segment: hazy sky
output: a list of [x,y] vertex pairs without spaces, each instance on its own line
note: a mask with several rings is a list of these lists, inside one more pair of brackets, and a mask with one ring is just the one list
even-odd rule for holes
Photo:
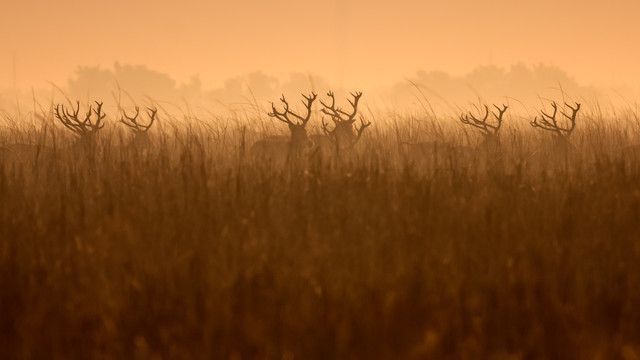
[[182,83],[197,73],[206,89],[220,86],[226,78],[258,70],[275,75],[285,75],[291,72],[308,72],[325,77],[339,85],[364,88],[397,82],[419,70],[443,70],[459,76],[479,65],[491,64],[506,66],[519,62],[534,64],[542,62],[559,66],[585,84],[593,83],[607,86],[624,83],[636,88],[640,87],[640,0],[578,1],[546,0],[457,0],[439,1],[337,0],[315,1],[294,0],[272,1],[245,0],[223,1],[185,0],[180,1],[146,0],[0,0],[0,88],[12,87],[13,80],[13,60],[15,56],[17,85],[22,87],[46,85],[47,80],[63,85],[79,65],[111,68],[114,62],[145,65],[154,70],[167,73]]

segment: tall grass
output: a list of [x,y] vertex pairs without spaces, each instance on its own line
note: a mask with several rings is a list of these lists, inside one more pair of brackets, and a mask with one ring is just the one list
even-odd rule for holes
[[[261,136],[235,123],[200,121],[167,128],[153,134],[154,146],[147,149],[127,147],[128,135],[107,129],[96,147],[83,152],[68,152],[70,140],[59,134],[54,146],[60,149],[36,161],[0,158],[0,354],[3,359],[175,358],[194,359],[504,359],[638,358],[640,352],[640,166],[632,152],[622,150],[639,138],[636,126],[582,117],[572,141],[577,150],[559,154],[544,145],[547,134],[505,128],[500,154],[458,157],[452,152],[420,162],[400,150],[396,140],[407,135],[409,117],[396,116],[397,129],[383,125],[368,130],[355,152],[336,159],[313,159],[279,168],[248,159],[246,149]],[[447,125],[438,130],[439,141],[473,148],[476,135]],[[54,129],[44,139],[37,131],[4,131],[1,145],[15,140],[52,143]]]

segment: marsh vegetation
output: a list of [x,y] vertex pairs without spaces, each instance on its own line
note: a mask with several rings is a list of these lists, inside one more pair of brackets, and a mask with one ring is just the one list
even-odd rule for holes
[[[552,119],[554,113],[536,120],[508,112],[506,107],[465,109],[462,122],[458,113],[435,118],[421,113],[376,114],[376,120],[356,115],[360,93],[351,94],[349,111],[337,107],[332,92],[322,98],[322,113],[312,108],[315,93],[302,98],[309,115],[287,107],[272,107],[271,114],[284,129],[274,146],[264,142],[275,134],[261,132],[259,124],[270,119],[175,119],[151,107],[146,114],[153,127],[137,124],[138,111],[107,116],[104,127],[85,146],[56,120],[54,107],[40,118],[22,113],[0,132],[0,353],[4,359],[170,358],[177,359],[511,359],[638,358],[640,351],[640,165],[630,149],[640,141],[637,112],[623,109],[613,117],[583,110]],[[56,156],[21,158],[11,146],[21,143],[34,144]],[[408,134],[416,122],[430,124],[423,133]],[[144,140],[135,140],[119,119],[131,126]],[[437,143],[437,157],[420,143]],[[303,127],[305,136],[288,135]],[[323,150],[313,150],[328,138]]]

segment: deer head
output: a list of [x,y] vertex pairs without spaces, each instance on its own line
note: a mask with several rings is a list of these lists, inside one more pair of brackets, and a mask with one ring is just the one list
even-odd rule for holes
[[470,111],[468,115],[460,114],[460,121],[464,124],[472,126],[481,131],[481,133],[485,138],[489,138],[497,136],[502,124],[503,119],[502,118],[508,107],[505,105],[501,108],[496,105],[493,105],[499,113],[491,112],[495,119],[495,124],[488,123],[489,109],[487,105],[484,105],[484,115],[482,119],[476,118]]
[[[312,92],[311,95],[302,95],[304,99],[302,102],[307,111],[306,115],[302,116],[291,111],[287,101],[283,95],[280,100],[284,105],[284,111],[279,111],[277,110],[274,103],[272,103],[272,111],[268,113],[268,116],[272,117],[287,124],[291,133],[291,146],[295,149],[302,149],[310,145],[310,141],[306,131],[306,127],[311,115],[311,107],[317,96],[318,95]],[[293,121],[289,116],[294,117]]]
[[[501,128],[503,120],[503,116],[508,107],[506,105],[502,105],[502,109],[496,105],[493,105],[497,112],[491,111],[494,120],[490,121],[489,116],[490,112],[488,106],[484,104],[484,114],[482,118],[477,118],[471,111],[467,115],[463,114],[460,115],[460,120],[463,124],[472,126],[480,131],[484,139],[475,150],[486,151],[493,153],[499,151],[500,145],[498,138],[498,134]],[[476,107],[476,108],[480,114],[480,110]]]
[[529,124],[533,127],[552,132],[554,135],[551,149],[546,149],[552,151],[557,154],[569,154],[569,152],[575,150],[575,147],[569,142],[569,138],[575,128],[575,124],[577,114],[580,108],[580,104],[576,103],[574,108],[565,103],[565,107],[572,110],[572,114],[569,115],[563,111],[559,111],[564,117],[564,119],[556,119],[558,108],[556,103],[552,102],[553,113],[551,115],[542,110],[540,119],[536,116]]
[[134,132],[135,136],[133,141],[133,145],[140,146],[145,146],[150,145],[151,141],[148,136],[148,132],[155,120],[157,112],[157,108],[147,108],[149,117],[149,120],[146,125],[139,122],[138,118],[140,110],[136,105],[135,110],[135,115],[131,117],[127,115],[123,109],[123,115],[120,120],[120,122],[127,126]]
[[370,122],[365,123],[361,117],[359,129],[355,124],[355,118],[357,114],[357,107],[363,92],[357,92],[351,93],[353,100],[348,100],[352,108],[352,112],[347,112],[340,108],[335,108],[335,97],[333,92],[328,92],[328,96],[331,100],[330,105],[321,100],[320,102],[323,106],[322,112],[330,117],[334,124],[333,130],[329,130],[328,125],[322,118],[322,128],[324,132],[332,141],[338,150],[349,149],[353,147],[360,139],[366,127],[371,126]]
[[[75,110],[69,111],[63,105],[57,104],[55,110],[54,115],[65,127],[80,136],[81,140],[91,140],[98,131],[104,127],[102,120],[107,116],[102,113],[102,102],[95,102],[96,106],[95,110],[91,104],[86,114],[84,120],[79,119],[80,106],[79,101],[77,101]],[[96,118],[92,120],[94,114]]]
[[568,126],[563,127],[556,118],[558,108],[556,103],[552,102],[551,106],[554,110],[551,116],[542,110],[540,119],[536,116],[530,123],[532,127],[553,132],[557,136],[562,139],[567,140],[575,128],[575,122],[577,114],[580,109],[580,104],[576,102],[575,107],[572,107],[565,102],[566,107],[572,110],[572,114],[568,116],[564,111],[560,111],[563,116],[567,119],[565,123],[568,121]]

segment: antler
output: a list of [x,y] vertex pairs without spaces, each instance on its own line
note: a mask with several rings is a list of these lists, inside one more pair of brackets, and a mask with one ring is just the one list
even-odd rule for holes
[[577,114],[580,109],[580,104],[576,103],[574,108],[565,102],[566,107],[572,110],[572,115],[570,116],[563,111],[559,112],[569,120],[570,125],[566,128],[561,127],[556,119],[558,109],[556,103],[553,101],[551,105],[554,110],[552,116],[541,110],[541,116],[539,120],[537,116],[530,122],[531,126],[554,132],[558,135],[564,137],[569,137],[574,129],[575,127],[575,122]]
[[[330,91],[326,94],[331,98],[331,105],[326,105],[321,99],[320,102],[324,107],[321,111],[325,114],[330,116],[335,123],[342,122],[348,122],[352,123],[355,122],[355,117],[357,113],[357,108],[359,100],[362,96],[362,92],[352,92],[353,100],[348,100],[352,107],[352,112],[348,113],[344,111],[340,108],[335,108],[335,98],[334,93]],[[347,118],[343,118],[344,115]]]
[[322,118],[322,128],[325,134],[335,143],[338,148],[346,149],[351,148],[358,142],[366,128],[372,124],[369,122],[365,123],[361,116],[361,125],[359,128],[354,124],[357,111],[358,104],[363,92],[352,92],[353,100],[348,100],[352,107],[352,111],[349,113],[341,109],[335,107],[335,95],[330,90],[327,94],[331,101],[330,105],[320,100],[324,108],[320,110],[324,114],[330,116],[335,126],[332,131],[328,129],[328,124]]
[[123,109],[123,116],[120,120],[123,124],[127,126],[137,133],[146,133],[154,123],[157,112],[157,108],[147,108],[150,119],[149,123],[146,125],[139,123],[137,119],[139,114],[139,107],[135,107],[136,112],[133,117],[129,117]]
[[365,128],[371,125],[371,123],[369,120],[365,125],[365,123],[362,117],[360,117],[361,125],[359,129],[356,126],[357,134],[357,135],[355,139],[352,144],[352,146],[356,144],[360,139],[363,133]]
[[497,121],[497,125],[492,125],[487,123],[489,112],[488,106],[484,104],[485,112],[483,119],[481,120],[477,118],[471,113],[467,115],[461,114],[460,117],[461,122],[475,127],[481,130],[484,136],[495,136],[499,131],[501,127],[503,119],[502,118],[508,107],[508,106],[503,104],[503,107],[501,108],[496,105],[493,105],[499,113],[491,112]]
[[[78,119],[80,103],[77,101],[76,109],[70,112],[62,105],[56,105],[54,116],[66,127],[75,133],[81,135],[86,135],[101,129],[105,125],[101,122],[107,115],[102,113],[102,102],[96,102],[96,109],[93,109],[91,105],[90,106],[84,120]],[[96,118],[95,123],[91,121],[91,117],[95,112]]]
[[[290,125],[300,125],[304,127],[309,120],[311,115],[311,108],[313,103],[318,95],[312,92],[309,96],[302,94],[305,100],[302,100],[303,106],[304,104],[307,110],[307,115],[303,117],[291,111],[290,111],[288,103],[283,94],[280,100],[284,105],[284,112],[278,112],[275,107],[274,103],[272,103],[272,111],[267,114],[271,117],[275,117],[277,119]],[[298,124],[294,124],[291,120],[288,115],[292,115],[302,122]]]
[[322,122],[322,126],[321,127],[325,135],[327,135],[330,139],[334,140],[335,138],[333,134],[333,132],[328,129],[328,123],[326,123],[324,117],[322,117],[321,122]]

